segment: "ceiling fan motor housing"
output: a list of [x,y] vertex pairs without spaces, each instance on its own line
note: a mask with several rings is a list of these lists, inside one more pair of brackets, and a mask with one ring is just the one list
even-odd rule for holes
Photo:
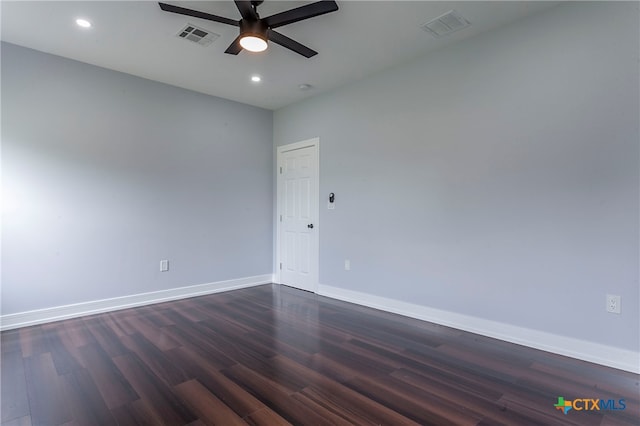
[[243,36],[254,36],[262,39],[266,41],[267,39],[267,32],[268,28],[266,24],[261,20],[254,21],[243,19],[240,22],[240,34]]

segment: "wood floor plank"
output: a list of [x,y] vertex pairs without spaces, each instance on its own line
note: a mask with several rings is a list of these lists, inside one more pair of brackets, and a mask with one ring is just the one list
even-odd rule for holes
[[353,371],[362,376],[375,376],[388,374],[395,370],[393,366],[362,354],[351,351],[342,345],[338,345],[325,342],[319,352],[323,355],[333,360],[346,366]]
[[455,401],[464,400],[466,409],[490,423],[499,424],[530,425],[536,423],[536,420],[516,412],[509,410],[507,406],[499,402],[502,396],[490,393],[486,394],[482,394],[468,388],[459,387],[455,381],[439,381],[412,372],[408,370],[401,369],[392,373],[392,377],[396,378],[424,391],[448,400]]
[[202,422],[208,425],[220,425],[239,426],[247,424],[241,417],[196,380],[190,380],[174,387],[184,404],[190,408],[198,417]]
[[6,422],[2,422],[2,426],[32,426],[31,417],[29,416],[25,416],[23,417],[14,419]]
[[237,307],[230,304],[226,304],[218,309],[216,311],[228,318],[233,318],[235,323],[245,330],[245,334],[252,331],[260,331],[264,333],[269,333],[273,332],[275,326],[273,316],[269,314],[252,312],[249,310]]
[[31,421],[34,425],[60,425],[72,420],[71,414],[69,410],[64,396],[62,384],[56,370],[50,353],[41,353],[43,354],[29,356],[24,359],[25,367],[25,376],[30,409]]
[[315,411],[328,411],[336,414],[342,418],[346,419],[352,424],[368,424],[380,422],[390,424],[416,424],[407,418],[386,408],[372,400],[363,398],[351,389],[314,370],[285,357],[278,357],[277,361],[279,366],[300,376],[308,385],[300,392],[296,394],[296,398],[301,400],[300,396],[304,396],[308,400],[314,401],[314,405],[324,408]]
[[479,393],[499,395],[516,390],[522,390],[527,391],[525,387],[517,383],[516,378],[505,375],[489,370],[477,369],[465,362],[456,362],[455,358],[449,358],[445,356],[436,349],[432,349],[429,353],[418,353],[411,350],[405,350],[401,354],[409,360],[403,368],[410,370],[416,373],[424,375],[435,380],[441,380],[445,382],[453,382],[461,386],[465,386]]
[[232,321],[224,314],[216,310],[204,320],[201,323],[212,330],[227,336],[244,335],[256,331],[248,323],[244,323],[236,320]]
[[245,337],[256,345],[260,345],[276,354],[282,355],[297,361],[301,360],[305,361],[310,359],[313,354],[302,350],[296,345],[295,347],[278,339],[276,335],[271,334],[267,335],[257,332],[252,332]]
[[203,312],[207,312],[207,317],[205,321],[208,321],[219,324],[226,329],[235,329],[236,332],[240,334],[249,333],[255,331],[252,327],[237,317],[231,317],[227,314],[219,310],[215,304],[208,303],[198,301],[197,309]]
[[[180,346],[180,343],[163,330],[163,328],[151,323],[148,319],[135,317],[131,317],[122,322],[125,323],[129,326],[127,335],[131,335],[139,332],[142,335],[161,351],[169,350]],[[120,336],[121,340],[124,336]]]
[[95,344],[97,343],[95,339],[89,330],[86,326],[83,319],[79,318],[80,319],[73,319],[60,322],[58,326],[64,327],[66,334],[73,346],[77,348],[91,344]]
[[[111,328],[116,327],[120,331],[115,333],[120,337],[123,335],[129,335],[134,333],[138,331],[129,324],[129,320],[133,318],[136,319],[143,319],[142,315],[137,314],[135,308],[129,309],[112,312],[108,314],[111,321]],[[145,320],[149,320],[145,318]]]
[[112,410],[111,413],[119,426],[154,426],[167,424],[162,418],[160,413],[155,410],[152,405],[146,399],[142,398],[135,401],[123,405]]
[[[81,426],[99,424],[136,425],[177,425],[234,424],[267,425],[488,425],[602,425],[625,426],[640,424],[640,375],[614,369],[332,299],[280,285],[265,285],[2,332],[2,412],[1,425]],[[624,400],[627,409],[560,412],[553,407],[560,395],[569,400],[587,397]]]
[[57,373],[60,375],[68,374],[75,370],[83,368],[83,366],[76,357],[80,354],[78,352],[73,350],[69,351],[63,341],[61,335],[65,332],[62,327],[57,326],[46,330],[45,337],[55,365]]
[[545,363],[537,361],[531,365],[532,372],[542,372],[566,380],[579,383],[582,386],[596,388],[601,392],[621,397],[627,397],[635,395],[634,401],[640,402],[640,381],[637,375],[630,373],[620,372],[616,376],[611,375],[609,371],[598,368],[589,368],[589,365],[579,369],[568,367],[565,361],[560,365],[556,362],[549,362]]
[[458,360],[466,364],[473,369],[481,369],[487,371],[493,371],[502,373],[502,375],[519,379],[521,375],[525,375],[529,370],[530,362],[519,362],[521,363],[507,362],[505,359],[482,356],[477,356],[476,353],[464,347],[453,347],[450,343],[437,348],[438,352],[444,354],[446,358]]
[[[463,370],[457,369],[451,370],[444,368],[439,368],[421,361],[425,358],[417,359],[401,349],[388,350],[386,345],[371,344],[357,339],[353,339],[350,344],[356,345],[366,350],[374,352],[383,357],[394,361],[401,366],[399,370],[409,370],[418,374],[423,373],[428,376],[430,380],[445,384],[453,384],[457,387],[479,395],[488,396],[498,399],[503,394],[500,390],[496,388],[494,384],[489,385],[478,379],[476,374],[471,375]],[[397,369],[392,375],[398,372]],[[474,370],[475,373],[480,370]]]
[[129,382],[124,376],[110,357],[100,346],[96,344],[83,346],[80,350],[83,359],[83,363],[87,368],[100,392],[108,408],[112,409],[140,398]]
[[304,389],[301,393],[318,404],[326,409],[339,413],[353,424],[364,424],[417,426],[418,423],[391,409],[349,388],[337,383],[323,385],[319,387],[314,385]]
[[174,425],[187,423],[196,420],[197,417],[183,404],[161,378],[155,376],[151,370],[133,353],[128,353],[114,358],[113,361],[135,390],[140,395],[150,403],[152,408],[166,424]]
[[[167,314],[167,313],[175,311],[174,307],[173,302],[168,302],[149,307],[140,318],[143,318],[153,324],[157,327],[161,328],[163,327],[175,325],[175,323]],[[139,316],[136,308],[136,316]]]
[[261,409],[252,413],[244,418],[245,422],[250,425],[255,426],[293,426],[289,422],[269,409]]
[[202,326],[207,328],[217,336],[216,339],[221,342],[227,342],[221,350],[234,360],[242,362],[242,359],[238,358],[247,355],[251,357],[251,360],[247,360],[247,363],[251,363],[253,359],[262,360],[278,354],[276,348],[265,346],[251,338],[251,334],[245,333],[234,334],[234,333],[219,327],[213,327],[206,321],[202,321]]
[[114,331],[109,327],[105,325],[105,317],[95,316],[85,321],[87,327],[101,348],[108,353],[110,357],[113,357],[124,354],[128,352],[127,348],[123,345]]
[[9,330],[1,333],[0,336],[0,352],[3,354],[7,352],[14,352],[21,351],[20,333],[19,330]]
[[89,372],[84,369],[76,369],[61,377],[63,384],[63,391],[74,422],[79,425],[116,425],[117,423],[105,403],[98,389]]
[[309,368],[322,374],[338,382],[345,382],[359,375],[364,374],[360,371],[357,371],[342,363],[331,358],[326,357],[322,354],[315,354],[306,362],[302,361],[301,363]]
[[383,405],[390,407],[395,411],[423,425],[440,425],[445,424],[476,425],[482,418],[468,411],[451,401],[445,400],[436,395],[422,391],[413,386],[404,386],[388,376],[372,379],[357,377],[345,384],[358,392]]
[[183,346],[191,348],[199,353],[203,354],[207,358],[208,362],[220,369],[234,365],[237,362],[228,356],[219,349],[219,345],[215,344],[215,340],[213,340],[206,334],[193,327],[188,323],[164,327],[164,331],[171,337],[177,341]]
[[265,410],[266,406],[238,384],[221,373],[216,366],[206,362],[206,358],[186,347],[180,347],[166,353],[171,360],[184,366],[190,377],[195,378],[207,388],[213,394],[218,398],[223,401],[241,417],[245,417],[258,410]]
[[264,377],[277,380],[279,386],[286,388],[290,392],[294,392],[301,389],[305,386],[296,376],[279,370],[271,365],[268,360],[268,354],[263,353],[259,346],[254,345],[252,341],[246,336],[237,336],[233,340],[215,332],[211,331],[207,335],[221,343],[219,349],[222,352],[229,358],[256,371],[260,371]]
[[210,318],[210,317],[207,313],[203,312],[196,307],[192,306],[189,302],[178,301],[177,303],[173,305],[171,311],[179,313],[183,317],[188,320],[192,322],[198,322],[206,320]]
[[146,339],[142,334],[137,333],[129,336],[128,335],[121,338],[122,343],[132,352],[135,353],[142,362],[159,378],[169,385],[175,385],[183,382],[189,379],[182,367],[178,364],[172,362],[165,356],[163,352]]
[[323,418],[328,422],[328,424],[339,426],[345,426],[356,425],[360,423],[353,422],[353,418],[349,413],[334,406],[326,404],[322,401],[318,401],[302,393],[299,392],[292,395],[292,400],[309,410],[315,413],[321,413]]
[[[517,378],[504,371],[499,368],[495,369],[489,368],[477,370],[475,363],[464,360],[460,360],[442,351],[442,347],[434,348],[419,348],[414,347],[407,348],[402,352],[408,357],[426,365],[439,369],[447,371],[459,371],[469,376],[477,375],[482,381],[500,386],[512,384],[516,384]],[[513,372],[519,372],[515,368],[509,368]]]
[[223,371],[226,376],[244,388],[253,395],[272,409],[279,415],[294,424],[330,425],[331,423],[325,416],[326,413],[321,413],[314,411],[300,402],[292,398],[293,394],[277,383],[266,378],[257,372],[238,364],[231,368]]
[[[56,327],[51,329],[51,332],[54,332],[59,340],[56,344],[61,344],[61,351],[67,352],[62,356],[72,358],[72,360],[68,360],[62,359],[57,362],[61,365],[56,364],[59,374],[62,370],[68,372],[77,368],[87,368],[83,363],[83,359],[79,349],[83,344],[79,345],[67,326],[64,322],[58,322]],[[57,353],[54,356],[54,361],[56,361]],[[95,340],[91,340],[92,343],[95,343]],[[68,368],[63,367],[67,364]]]
[[0,413],[0,422],[4,423],[10,420],[26,417],[30,414],[23,360],[21,352],[18,345],[12,347],[18,349],[11,352],[4,352],[0,358],[0,369],[1,377],[0,400],[1,404]]
[[48,352],[49,350],[44,332],[41,326],[32,326],[19,329],[20,341],[23,357],[28,357]]
[[409,347],[415,345],[434,347],[439,346],[442,342],[438,339],[431,338],[425,335],[424,331],[418,332],[400,324],[392,324],[373,315],[366,315],[358,321],[354,322],[349,314],[339,313],[331,316],[327,318],[327,323],[348,331],[352,334],[356,334],[362,339],[387,343],[399,347]]
[[320,352],[325,345],[342,345],[347,339],[340,338],[336,339],[334,334],[323,332],[318,328],[308,324],[303,324],[287,321],[279,324],[276,334],[278,341],[284,343],[295,346],[298,349],[310,354]]
[[102,316],[101,317],[103,325],[109,329],[119,338],[121,338],[126,335],[130,334],[129,330],[123,326],[122,322],[116,321],[114,316],[109,313]]
[[180,424],[183,422],[177,422],[174,416],[165,417],[164,412],[166,410],[159,410],[156,408],[157,402],[153,401],[146,397],[144,397],[130,404],[132,408],[138,424],[161,425],[171,426],[175,424]]
[[[452,343],[447,341],[449,347],[457,347],[463,351],[479,354],[483,358],[488,358],[502,362],[511,365],[523,367],[527,367],[531,364],[541,351],[531,351],[530,349],[518,344],[507,343],[496,346],[495,339],[486,336],[482,336],[471,333],[463,333]],[[491,357],[486,357],[487,354],[491,354]],[[548,356],[541,355],[545,358]]]

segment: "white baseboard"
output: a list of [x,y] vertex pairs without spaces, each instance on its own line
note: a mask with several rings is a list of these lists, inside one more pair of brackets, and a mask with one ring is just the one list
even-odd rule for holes
[[0,330],[6,330],[88,315],[181,299],[266,284],[273,282],[273,274],[255,276],[222,281],[139,294],[67,305],[0,316]]
[[635,373],[640,375],[640,353],[632,351],[577,339],[489,320],[437,309],[364,293],[321,284],[318,288],[318,294],[324,296],[438,324],[529,347]]

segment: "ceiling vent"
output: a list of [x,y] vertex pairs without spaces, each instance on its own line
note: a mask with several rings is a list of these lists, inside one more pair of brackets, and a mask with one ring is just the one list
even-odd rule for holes
[[189,40],[203,46],[207,46],[220,36],[219,35],[210,31],[203,29],[191,24],[187,24],[183,29],[176,34],[179,37],[184,39]]
[[470,23],[455,11],[452,10],[422,25],[422,28],[436,37],[441,37],[449,34],[466,27],[470,26]]

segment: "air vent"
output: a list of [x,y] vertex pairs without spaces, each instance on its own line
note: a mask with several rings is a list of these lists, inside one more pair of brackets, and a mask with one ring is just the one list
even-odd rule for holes
[[441,37],[447,35],[463,28],[467,27],[471,24],[455,11],[452,10],[422,25],[422,28],[436,37]]
[[176,34],[179,37],[196,43],[203,46],[206,46],[210,44],[219,37],[219,34],[214,33],[191,24],[189,24]]

